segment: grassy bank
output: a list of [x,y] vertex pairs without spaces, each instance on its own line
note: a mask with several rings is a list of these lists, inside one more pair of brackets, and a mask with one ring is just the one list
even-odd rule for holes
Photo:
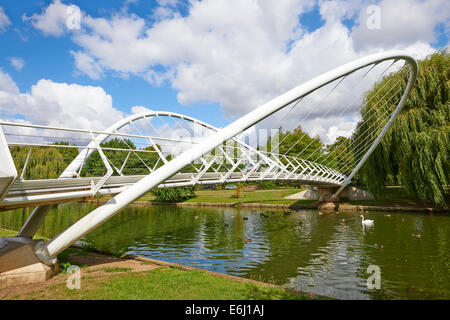
[[[280,188],[274,189],[248,191],[242,191],[242,198],[236,198],[236,190],[200,190],[196,191],[196,197],[183,201],[183,203],[192,204],[199,203],[208,204],[237,204],[254,203],[259,204],[308,205],[316,201],[312,200],[306,200],[284,199],[288,196],[302,191],[302,189],[292,188]],[[435,208],[436,206],[430,201],[424,201],[410,196],[400,187],[388,187],[384,196],[371,200],[348,201],[344,200],[340,202],[345,205],[376,206],[382,207],[427,208]],[[136,201],[144,202],[155,201],[155,198],[150,192]],[[448,197],[448,206],[450,208],[450,197]]]
[[[0,237],[12,237],[17,236],[18,232],[18,231],[11,230],[5,229],[0,228]],[[37,239],[47,239],[47,238],[40,236],[35,236],[32,238]]]
[[104,300],[191,300],[195,299],[202,300],[232,300],[273,299],[306,299],[306,297],[295,294],[283,289],[254,284],[242,283],[227,279],[213,276],[201,271],[188,271],[167,267],[160,267],[149,271],[141,272],[132,272],[124,268],[109,269],[110,276],[99,277],[87,275],[82,277],[80,290],[68,289],[65,282],[58,283],[14,298],[29,299],[49,299]]
[[0,228],[0,237],[12,237],[17,235],[17,231],[15,231],[3,229]]
[[[287,196],[300,192],[303,189],[291,188],[280,188],[276,189],[259,190],[249,191],[243,191],[241,198],[236,198],[236,190],[199,190],[195,192],[196,196],[183,202],[186,203],[225,203],[229,204],[248,203],[277,204],[285,204],[290,205],[298,203],[299,204],[308,204],[314,202],[310,200],[283,199]],[[155,201],[155,198],[150,192],[137,200],[138,201]]]
[[[119,258],[82,249],[70,248],[58,256],[63,267],[62,272],[46,282],[24,285],[0,290],[0,296],[5,299],[37,300],[196,300],[301,300],[315,298],[314,296],[301,295],[283,288],[251,280],[224,275],[163,262],[159,263],[152,261],[141,261],[146,258],[132,259],[127,257]],[[67,265],[79,265],[81,273],[81,289],[69,289],[66,284],[67,279],[70,275],[65,272]]]
[[[128,257],[120,258],[107,254],[102,254],[95,252],[89,247],[79,249],[70,247],[57,256],[60,263],[60,273],[46,282],[19,286],[0,290],[1,299],[40,300],[74,300],[187,300],[255,300],[279,299],[288,300],[311,299],[312,297],[289,291],[283,288],[247,279],[224,275],[163,262],[151,261],[141,261],[146,258],[131,259]],[[81,290],[68,289],[66,283],[68,276],[65,271],[69,265],[79,265],[81,272]],[[17,231],[0,229],[0,237],[16,236]]]

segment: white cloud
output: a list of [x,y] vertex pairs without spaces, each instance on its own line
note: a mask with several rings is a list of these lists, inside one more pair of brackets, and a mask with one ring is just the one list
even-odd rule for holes
[[86,53],[98,60],[102,67],[119,72],[127,72],[136,73],[144,71],[152,64],[147,57],[153,53],[147,52],[149,48],[142,43],[140,39],[145,26],[145,21],[133,15],[128,16],[116,15],[109,20],[102,18],[95,19],[88,17],[84,18],[85,25],[89,27],[90,33],[86,32],[75,37],[76,42],[84,48]]
[[102,67],[90,56],[80,51],[77,52],[71,51],[71,53],[75,60],[75,64],[78,69],[93,79],[100,79],[103,73]]
[[[114,72],[122,75],[131,74],[141,76],[151,84],[158,86],[167,80],[178,93],[177,97],[179,102],[186,105],[202,102],[218,102],[229,119],[239,117],[272,98],[326,71],[367,54],[383,50],[404,49],[422,58],[435,50],[428,44],[435,39],[434,27],[440,23],[446,23],[447,30],[449,16],[448,1],[442,0],[425,1],[413,0],[350,1],[246,0],[189,0],[188,15],[182,16],[176,12],[177,1],[159,0],[159,17],[151,24],[142,17],[122,11],[107,18],[96,18],[87,15],[83,16],[83,27],[80,32],[73,35],[73,40],[81,47],[80,51],[72,52],[77,68],[95,80],[106,72]],[[336,125],[339,120],[330,115],[325,119],[314,119],[303,124],[313,134],[320,133],[324,140],[328,140],[350,128],[351,121]],[[312,9],[316,2],[325,24],[313,32],[307,32],[299,21],[299,15]],[[381,9],[381,30],[367,30],[367,5],[377,3]],[[343,25],[342,20],[356,17],[357,22],[351,31]],[[295,125],[295,117],[286,122]],[[352,112],[344,116],[353,117]],[[61,5],[58,0],[53,5]]]
[[87,86],[83,86],[75,84],[57,83],[50,80],[42,79],[32,86],[30,92],[24,93],[19,92],[17,86],[10,76],[0,70],[0,111],[5,115],[10,117],[21,116],[27,121],[37,124],[56,126],[63,126],[95,130],[102,130],[122,118],[124,114],[112,106],[112,97],[105,92],[101,87]]
[[82,15],[78,6],[74,5],[65,5],[59,0],[54,0],[49,6],[45,8],[41,14],[34,14],[30,17],[23,15],[23,20],[25,21],[29,20],[34,27],[46,35],[59,36],[71,30],[76,30],[80,28],[80,22]]
[[0,7],[0,33],[4,32],[11,23],[10,19],[9,18],[4,11],[3,7]]
[[436,36],[435,31],[435,27],[441,23],[445,23],[448,27],[450,16],[450,2],[446,0],[434,0],[430,1],[412,0],[381,0],[378,4],[380,12],[380,29],[368,28],[367,24],[368,14],[365,7],[361,11],[358,19],[359,25],[352,30],[352,36],[356,50],[395,48],[403,48],[417,42],[426,43],[434,42]]
[[161,6],[171,6],[173,7],[179,4],[180,1],[178,0],[157,0],[157,3]]
[[16,95],[20,92],[19,91],[17,86],[13,80],[9,75],[10,74],[4,73],[0,68],[0,103],[1,103],[7,100],[6,99],[7,95]]
[[177,11],[170,7],[160,6],[153,11],[152,17],[153,17],[155,21],[160,21],[165,19],[172,18],[175,16],[179,16],[177,15]]
[[18,57],[10,57],[9,59],[11,66],[12,66],[18,71],[22,70],[25,65],[25,61],[22,58]]
[[134,106],[131,108],[131,112],[134,114],[137,114],[146,112],[150,112],[151,110],[143,106]]
[[340,126],[334,125],[330,126],[328,131],[326,134],[327,139],[329,142],[333,142],[337,137],[342,136],[349,137],[351,132],[356,128],[356,122],[345,122],[345,127],[343,128],[338,127]]
[[[163,80],[170,80],[174,88],[179,91],[178,98],[181,103],[189,104],[198,101],[220,101],[228,113],[235,115],[240,114],[234,110],[238,105],[242,111],[242,101],[247,100],[247,107],[271,97],[282,89],[289,89],[289,81],[285,80],[283,74],[291,65],[286,53],[288,43],[302,32],[297,22],[297,16],[313,3],[301,4],[296,1],[284,1],[275,5],[272,1],[238,1],[205,1],[201,2],[193,1],[189,17],[176,17],[155,23],[151,28],[147,28],[144,19],[133,15],[114,15],[110,19],[85,17],[84,22],[88,29],[82,34],[76,36],[75,41],[83,48],[85,53],[96,59],[103,69],[140,74],[152,84],[160,85]],[[249,99],[249,93],[255,95],[256,91],[266,92],[265,97],[261,99]],[[156,65],[166,66],[171,72],[161,73],[151,69]],[[273,88],[268,79],[279,81],[279,87]]]

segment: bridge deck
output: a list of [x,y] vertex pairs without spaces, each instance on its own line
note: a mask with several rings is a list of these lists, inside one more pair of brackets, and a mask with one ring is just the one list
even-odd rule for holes
[[[76,201],[88,198],[93,197],[92,186],[98,183],[103,177],[82,177],[78,178],[50,179],[15,181],[4,200],[0,204],[0,211],[8,210],[23,207],[29,207],[38,205]],[[330,179],[313,179],[306,175],[301,177],[295,176],[289,177],[286,173],[278,174],[267,174],[263,176],[261,173],[257,172],[246,177],[244,173],[240,172],[233,172],[227,178],[225,183],[234,183],[246,181],[277,180],[294,181],[300,184],[314,185],[315,184],[335,186]],[[107,180],[97,194],[104,195],[108,194],[113,195],[125,190],[129,186],[137,182],[147,175],[133,175],[131,176],[112,176]],[[193,181],[194,173],[178,173],[171,177],[158,187],[179,187],[192,185]],[[210,184],[223,183],[223,178],[227,173],[206,172],[195,184]]]

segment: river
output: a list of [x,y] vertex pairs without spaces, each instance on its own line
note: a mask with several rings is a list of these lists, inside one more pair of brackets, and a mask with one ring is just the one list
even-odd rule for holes
[[[153,206],[130,206],[82,239],[99,249],[117,253],[127,253],[278,284],[302,291],[343,299],[450,299],[450,217],[445,215],[392,212],[388,213],[376,212],[364,213],[366,219],[374,219],[374,224],[372,228],[362,227],[360,213],[321,213],[316,210],[286,211],[207,207],[182,207],[157,205]],[[51,210],[39,232],[41,236],[52,237],[94,209],[97,205],[86,203],[61,204]],[[18,230],[30,213],[30,208],[0,213],[0,228]]]

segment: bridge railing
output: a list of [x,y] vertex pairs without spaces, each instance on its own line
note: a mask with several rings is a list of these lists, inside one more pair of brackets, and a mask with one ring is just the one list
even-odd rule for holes
[[[1,121],[0,125],[3,129],[4,135],[18,173],[16,180],[0,204],[0,211],[23,206],[69,201],[97,195],[117,194],[146,175],[150,174],[177,156],[166,150],[165,146],[181,146],[180,152],[194,145],[201,143],[202,139],[189,137],[178,138],[120,132],[113,130],[102,131],[38,125]],[[180,187],[201,184],[215,184],[257,181],[297,181],[301,183],[339,185],[345,180],[345,176],[335,170],[313,162],[272,152],[256,150],[238,139],[233,138],[191,162],[171,178],[162,183],[157,187]]]
[[[125,133],[46,126],[7,122],[1,121],[0,125],[4,127],[13,127],[23,129],[34,129],[34,132],[12,131],[4,130],[5,137],[15,160],[16,167],[20,174],[19,180],[53,178],[66,171],[64,165],[72,164],[75,158],[81,158],[76,171],[72,171],[71,175],[63,174],[61,178],[88,176],[93,176],[92,173],[104,172],[103,176],[110,175],[123,175],[133,169],[140,169],[136,174],[150,173],[177,155],[166,151],[156,143],[162,141],[177,144],[193,145],[198,144],[201,139],[179,139],[156,136],[148,136]],[[267,174],[276,171],[283,172],[292,176],[299,172],[307,174],[324,171],[322,167],[314,162],[271,152],[257,150],[236,139],[231,139],[208,153],[188,166],[190,170],[197,173],[204,172],[219,172],[220,168],[226,173],[236,171],[242,172],[255,171],[255,167]],[[33,149],[38,150],[43,148],[62,149],[62,156],[57,159],[64,161],[58,164],[58,172],[52,172],[53,176],[40,172],[43,176],[32,175],[29,170],[31,158],[52,161],[52,155],[48,156],[44,153],[33,154]],[[98,153],[102,168],[97,167],[93,169],[87,170],[86,165],[94,150]],[[123,147],[115,147],[109,146],[107,141],[118,137]],[[135,167],[129,167],[137,162],[129,162],[130,156],[135,156],[139,166]],[[77,134],[77,135],[64,135],[48,134],[49,131]],[[145,141],[143,148],[136,148],[138,139]],[[142,154],[154,155],[154,157],[142,159]],[[117,155],[123,155],[112,160],[108,155]],[[46,135],[35,130],[45,130]],[[41,165],[36,160],[34,165]],[[268,167],[272,168],[269,170],[261,170]],[[89,135],[88,138],[79,135]],[[299,169],[303,171],[295,172]]]

